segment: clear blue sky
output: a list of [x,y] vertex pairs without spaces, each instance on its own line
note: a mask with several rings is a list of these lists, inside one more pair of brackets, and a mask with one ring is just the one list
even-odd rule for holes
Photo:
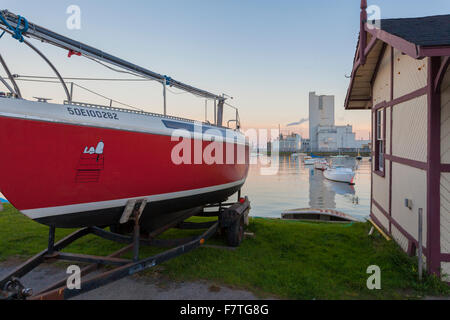
[[[317,0],[313,1],[289,0],[184,0],[162,1],[51,0],[31,1],[3,0],[0,7],[22,15],[36,23],[158,72],[216,93],[226,93],[235,97],[232,103],[238,105],[245,127],[278,127],[308,116],[308,91],[315,91],[320,94],[334,94],[336,98],[336,120],[338,124],[353,124],[359,137],[368,138],[369,113],[361,111],[344,111],[342,107],[349,81],[344,76],[350,74],[359,28],[359,0]],[[102,85],[82,81],[81,83],[114,98],[126,101],[150,111],[162,112],[161,86],[155,83],[147,83],[125,88],[117,84]],[[415,0],[377,0],[368,3],[380,6],[382,18],[423,16],[450,13],[450,0],[419,1]],[[1,50],[14,73],[51,75],[51,71],[28,49],[6,36],[0,42]],[[68,60],[64,51],[42,44],[38,44],[65,76],[122,76],[104,70],[93,63],[74,57]],[[169,94],[169,113],[202,119],[205,102],[193,96]],[[63,99],[62,90],[54,85],[23,84],[26,96],[54,96]],[[66,8],[72,4],[79,5],[82,11],[82,30],[66,29]],[[79,99],[88,100],[94,97],[79,93]],[[307,123],[299,130],[307,136]]]

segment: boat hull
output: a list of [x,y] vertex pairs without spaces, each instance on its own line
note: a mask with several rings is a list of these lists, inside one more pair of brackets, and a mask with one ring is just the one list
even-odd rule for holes
[[[223,165],[219,160],[209,165],[204,159],[196,160],[196,150],[200,150],[202,157],[211,147],[212,141],[193,136],[175,139],[169,134],[178,127],[186,127],[186,123],[174,121],[164,126],[164,119],[147,118],[149,130],[134,131],[132,126],[127,127],[127,114],[116,113],[121,121],[117,125],[120,129],[112,128],[99,119],[97,123],[76,124],[61,120],[25,119],[21,116],[4,116],[0,102],[0,148],[5,154],[0,160],[1,179],[0,189],[13,206],[30,218],[40,223],[62,227],[106,226],[118,223],[128,200],[147,198],[148,204],[141,219],[142,224],[151,229],[155,229],[155,219],[160,220],[183,210],[212,203],[224,201],[242,187],[248,174],[248,144],[243,145],[245,161],[237,161],[238,143],[221,142],[223,149]],[[191,147],[192,154],[182,159],[189,160],[182,163],[173,162],[173,153],[182,140]],[[227,165],[227,150],[234,150],[234,161]],[[52,107],[36,103],[32,106],[38,110]],[[184,151],[180,155],[185,156]]]
[[329,169],[328,169],[324,171],[324,177],[329,180],[336,182],[348,183],[349,184],[354,184],[354,180],[355,174],[353,171],[349,170]]

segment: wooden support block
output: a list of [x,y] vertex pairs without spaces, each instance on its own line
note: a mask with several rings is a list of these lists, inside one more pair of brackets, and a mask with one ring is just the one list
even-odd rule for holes
[[372,224],[375,229],[377,229],[380,234],[388,241],[392,240],[391,239],[379,226],[370,219],[367,220]]

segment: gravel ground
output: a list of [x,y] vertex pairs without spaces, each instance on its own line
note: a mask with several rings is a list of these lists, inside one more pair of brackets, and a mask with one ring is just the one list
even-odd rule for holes
[[[185,282],[176,282],[148,277],[128,277],[76,297],[77,300],[250,300],[259,299],[252,293],[247,291],[234,289],[209,283],[205,281]],[[27,287],[33,288],[34,292],[38,292],[50,284],[60,280],[66,276],[64,268],[62,268],[46,265],[42,265],[26,276],[22,278],[22,283]],[[19,262],[0,264],[0,278],[12,270]]]

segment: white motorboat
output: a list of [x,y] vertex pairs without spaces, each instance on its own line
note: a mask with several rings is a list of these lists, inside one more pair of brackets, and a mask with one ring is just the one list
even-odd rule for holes
[[309,156],[305,156],[303,160],[304,164],[307,165],[314,165],[315,163],[315,159]]
[[329,180],[333,181],[346,183],[351,184],[353,185],[354,183],[355,172],[350,168],[348,168],[341,166],[335,166],[324,171],[324,176]]

